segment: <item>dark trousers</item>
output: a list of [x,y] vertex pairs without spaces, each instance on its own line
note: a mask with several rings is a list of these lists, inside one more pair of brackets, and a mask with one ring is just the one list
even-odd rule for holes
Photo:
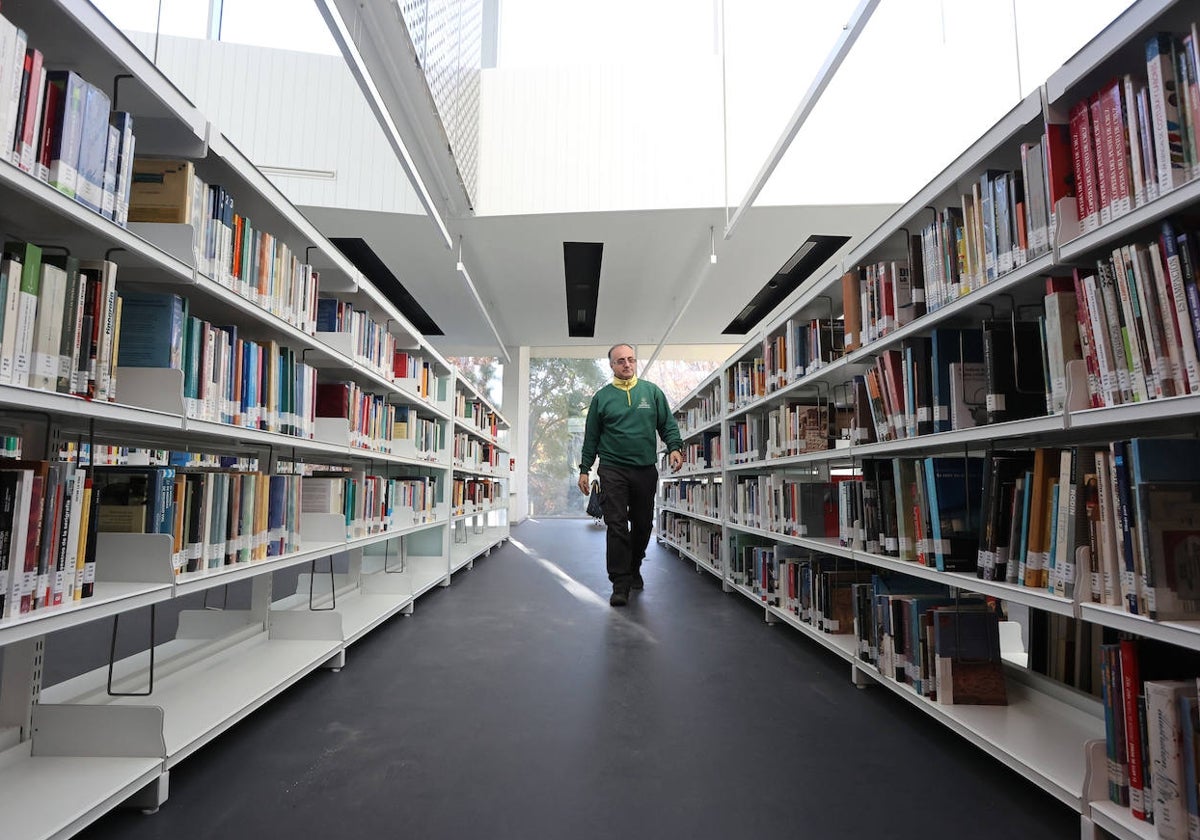
[[607,528],[607,570],[614,589],[628,591],[635,576],[639,574],[652,529],[654,500],[656,494],[658,473],[655,466],[635,467],[602,465],[597,469],[604,500],[604,518]]

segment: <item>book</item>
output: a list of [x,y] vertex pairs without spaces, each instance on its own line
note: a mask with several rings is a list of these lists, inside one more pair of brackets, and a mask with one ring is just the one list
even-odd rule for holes
[[1144,685],[1146,700],[1147,730],[1149,738],[1149,764],[1153,773],[1153,811],[1156,830],[1159,837],[1171,840],[1188,840],[1186,801],[1182,795],[1184,775],[1182,748],[1182,727],[1179,719],[1180,699],[1184,697],[1195,697],[1197,689],[1195,679],[1183,680],[1147,680]]
[[1139,438],[1129,441],[1128,452],[1131,474],[1131,500],[1135,520],[1133,528],[1146,572],[1148,615],[1157,620],[1191,619],[1200,616],[1200,441],[1184,439],[1154,439]]
[[34,339],[41,280],[41,248],[30,243],[11,242],[4,245],[5,258],[21,265],[21,271],[17,309],[14,325],[14,342],[10,383],[17,386],[28,386],[33,364]]
[[127,367],[147,367],[183,370],[184,326],[188,317],[188,305],[186,299],[178,295],[164,292],[122,292],[121,297],[122,303],[119,365]]
[[73,71],[50,71],[47,75],[47,85],[57,89],[52,95],[56,103],[56,110],[50,121],[54,128],[50,141],[48,170],[49,184],[74,199],[79,186],[78,170],[82,140],[87,83]]
[[188,224],[197,225],[200,220],[194,214],[193,207],[194,169],[191,161],[136,158],[133,162],[129,199],[128,218],[129,222],[142,222]]
[[984,321],[982,333],[984,374],[986,383],[986,415],[988,424],[1010,421],[1045,415],[1046,389],[1041,363],[1042,347],[1041,330],[1036,322],[1001,319]]
[[933,643],[936,653],[936,690],[938,702],[943,704],[1006,705],[1007,701],[1003,663],[1001,659],[998,615],[990,609],[967,609],[960,607],[944,607],[933,610]]

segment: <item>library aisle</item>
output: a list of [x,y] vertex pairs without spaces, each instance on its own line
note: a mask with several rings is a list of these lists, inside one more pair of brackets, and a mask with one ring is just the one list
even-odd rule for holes
[[1079,816],[885,690],[853,688],[846,665],[783,625],[764,626],[762,612],[742,597],[723,594],[717,581],[653,542],[643,570],[647,588],[624,610],[608,607],[602,530],[583,520],[531,520],[513,529],[511,541],[418,602],[412,618],[396,618],[354,646],[341,673],[317,672],[172,771],[172,795],[156,815],[114,811],[78,836],[87,840],[275,836],[359,838],[545,838],[801,836],[811,838],[1058,838],[1079,836]]

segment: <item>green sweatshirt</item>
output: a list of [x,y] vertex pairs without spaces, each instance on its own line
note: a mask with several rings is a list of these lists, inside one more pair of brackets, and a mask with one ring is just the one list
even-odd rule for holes
[[595,394],[588,409],[580,470],[581,474],[588,474],[598,454],[601,465],[638,466],[653,466],[657,460],[657,437],[661,437],[670,451],[682,450],[681,436],[664,394],[656,385],[639,379],[630,391],[623,390],[610,383]]

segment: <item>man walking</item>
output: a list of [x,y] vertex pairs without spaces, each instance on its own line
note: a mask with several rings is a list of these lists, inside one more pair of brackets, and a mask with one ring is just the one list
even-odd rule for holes
[[600,461],[598,472],[604,500],[604,517],[607,528],[607,570],[613,589],[610,601],[611,606],[626,606],[630,590],[641,590],[644,586],[640,571],[652,528],[653,510],[658,474],[656,467],[657,438],[661,438],[667,446],[671,471],[676,473],[682,465],[682,439],[664,394],[657,386],[636,376],[635,350],[629,344],[617,344],[609,350],[608,359],[615,378],[593,396],[587,414],[578,487],[585,496],[589,494],[589,472],[598,454]]

